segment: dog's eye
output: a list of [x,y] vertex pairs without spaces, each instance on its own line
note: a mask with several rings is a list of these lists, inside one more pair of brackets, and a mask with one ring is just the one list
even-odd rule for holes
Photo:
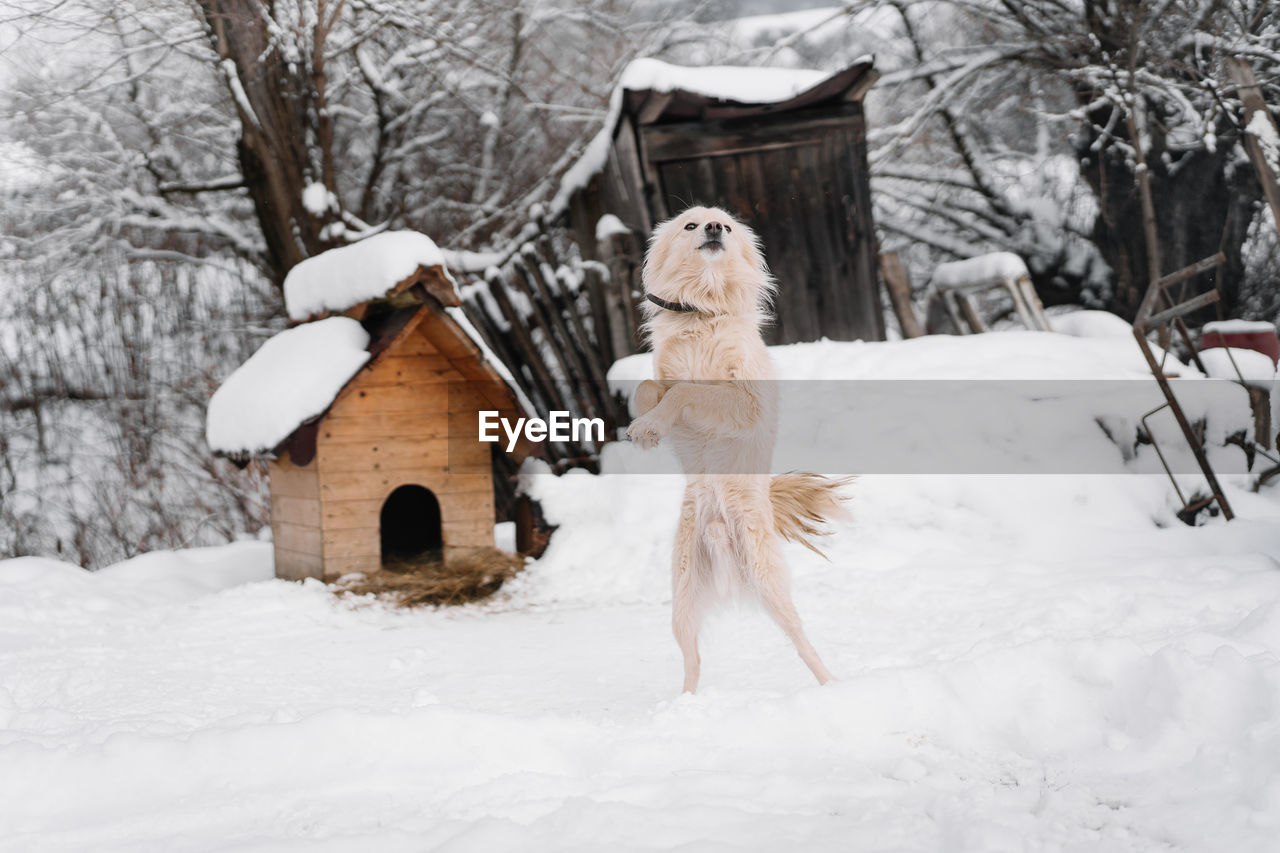
[[724,229],[726,233],[731,232],[731,227],[725,224]]
[[691,222],[686,225],[685,228],[686,231],[690,231],[694,230],[698,227],[696,223]]

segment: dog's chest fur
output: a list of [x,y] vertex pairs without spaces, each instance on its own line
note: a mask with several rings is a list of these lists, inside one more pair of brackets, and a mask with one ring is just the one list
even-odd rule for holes
[[708,317],[674,317],[666,322],[653,322],[653,341],[655,353],[655,375],[659,380],[684,381],[769,380],[774,378],[773,368],[765,346],[753,319],[727,316]]

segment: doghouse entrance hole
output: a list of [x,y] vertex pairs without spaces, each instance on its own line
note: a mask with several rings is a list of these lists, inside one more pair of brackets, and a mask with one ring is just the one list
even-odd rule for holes
[[381,559],[384,564],[420,560],[439,559],[443,545],[439,502],[431,491],[419,485],[406,485],[397,488],[388,496],[381,510],[380,521],[381,545]]

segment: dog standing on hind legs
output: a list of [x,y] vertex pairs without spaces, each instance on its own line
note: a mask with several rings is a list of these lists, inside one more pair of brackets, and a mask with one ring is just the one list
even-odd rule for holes
[[821,685],[833,679],[807,638],[791,598],[789,572],[781,553],[780,538],[799,541],[816,551],[810,540],[825,520],[846,515],[838,489],[843,482],[803,473],[768,475],[777,431],[777,390],[774,371],[759,329],[767,321],[774,285],[755,234],[721,209],[694,207],[655,227],[644,267],[646,329],[655,353],[655,380],[643,381],[636,391],[637,418],[627,431],[630,438],[645,448],[669,437],[688,477],[673,556],[673,630],[684,659],[684,692],[696,692],[700,673],[698,634],[705,614],[716,602],[737,597],[758,601],[786,635]]

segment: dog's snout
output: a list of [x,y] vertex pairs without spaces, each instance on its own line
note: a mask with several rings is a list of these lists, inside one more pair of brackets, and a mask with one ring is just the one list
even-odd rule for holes
[[716,221],[712,221],[705,224],[704,228],[708,236],[713,237],[718,237],[722,235],[724,228],[722,224]]

